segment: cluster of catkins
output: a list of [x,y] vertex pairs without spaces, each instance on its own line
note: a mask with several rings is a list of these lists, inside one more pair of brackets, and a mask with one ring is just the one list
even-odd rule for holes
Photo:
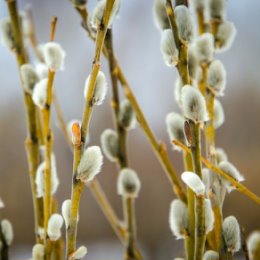
[[[56,72],[64,69],[65,52],[59,43],[52,41],[42,44],[37,47],[37,55],[34,65],[30,63],[23,64],[20,68],[20,72],[23,88],[26,94],[31,95],[34,103],[40,110],[45,109],[47,105],[48,72]],[[99,146],[91,146],[84,149],[77,170],[76,179],[84,183],[92,181],[98,173],[100,173],[103,162],[103,156]],[[71,200],[69,199],[63,202],[61,209],[61,214],[55,213],[51,215],[48,221],[47,236],[50,241],[57,241],[63,236],[61,231],[64,221],[67,230],[69,228],[71,208]],[[136,172],[129,168],[122,168],[118,177],[117,188],[118,194],[126,198],[137,198],[141,185],[140,181]],[[101,143],[103,151],[107,158],[113,162],[118,162],[120,157],[119,142],[117,134],[113,129],[106,129],[101,136]],[[135,114],[127,98],[120,103],[119,124],[126,132],[135,127]],[[40,148],[40,155],[41,161],[36,173],[35,181],[37,197],[43,198],[45,193],[45,171],[46,167],[45,156],[45,145]],[[105,98],[108,89],[105,74],[99,70],[96,80],[92,100],[92,105],[101,105]],[[15,41],[10,19],[6,18],[1,21],[1,32],[3,44],[12,51],[15,51],[17,47]],[[100,0],[89,17],[89,22],[94,35],[103,16],[106,4],[106,0]],[[1,244],[0,249],[10,245],[13,239],[13,233],[11,223],[7,220],[2,220],[0,231]],[[55,156],[52,152],[51,159],[51,195],[55,194],[59,185],[59,181],[57,172]],[[28,35],[30,35],[32,27],[26,13],[21,13],[22,29],[24,41],[28,42]],[[44,244],[35,244],[32,250],[32,256],[33,260],[43,260],[45,256],[45,249]],[[86,255],[87,251],[86,246],[81,246],[75,252],[70,255],[70,259],[81,259]],[[116,0],[113,7],[109,22],[109,28],[117,14],[121,4],[121,0]],[[74,137],[71,131],[74,124],[81,124],[80,120],[72,120],[67,127],[68,134],[71,134],[72,144],[74,144]],[[90,74],[85,82],[84,95],[85,99],[87,99],[90,78]],[[75,6],[79,8],[87,3],[85,1],[71,1]],[[43,227],[39,227],[38,232],[39,237],[45,239],[45,232]]]
[[[213,125],[215,129],[219,128],[224,122],[224,110],[218,98],[223,97],[226,86],[226,72],[224,66],[221,61],[214,58],[214,53],[221,53],[227,50],[232,44],[236,34],[236,30],[234,24],[226,19],[226,0],[193,0],[189,2],[193,8],[189,8],[184,5],[179,5],[174,8],[174,14],[180,42],[188,47],[188,70],[190,78],[190,85],[184,85],[180,76],[176,80],[174,92],[175,99],[182,111],[182,115],[174,112],[170,113],[166,116],[166,121],[167,131],[171,141],[175,139],[185,145],[189,145],[185,135],[184,126],[185,120],[190,120],[201,125],[202,130],[204,125],[209,120],[205,97],[205,93],[202,93],[199,86],[203,80],[207,87],[207,91],[214,95],[214,110]],[[201,196],[204,198],[205,212],[205,229],[207,234],[214,228],[214,214],[212,208],[216,206],[222,208],[223,202],[225,197],[226,191],[231,192],[235,187],[228,181],[205,168],[201,179],[195,172],[184,172],[181,177],[184,183],[194,192],[195,196]],[[175,41],[174,34],[169,21],[166,9],[166,1],[162,0],[155,0],[154,5],[154,17],[155,23],[161,34],[161,51],[165,64],[170,67],[178,66],[180,50]],[[189,217],[187,205],[179,199],[176,199],[171,203],[169,220],[171,230],[177,239],[184,239],[189,235],[188,228],[188,219]],[[240,250],[241,246],[240,229],[237,219],[233,216],[229,216],[223,220],[222,231],[222,235],[225,246],[229,252],[234,253]],[[245,179],[234,166],[229,162],[226,154],[222,148],[218,148],[212,147],[217,166],[239,182]],[[204,21],[204,32],[195,37],[194,21],[191,14],[192,10],[196,12],[203,13]],[[256,259],[253,252],[257,249],[256,236],[259,240],[259,232],[256,232],[250,237],[248,246],[251,259]],[[204,260],[215,259],[219,259],[219,253],[210,250],[205,252]],[[209,26],[212,21],[218,21],[217,31],[213,34]],[[207,73],[206,78],[203,78],[203,67],[207,67]],[[174,146],[175,150],[180,150],[178,146]]]
[[[11,246],[11,245],[13,241],[13,228],[11,222],[7,219],[0,219],[0,259],[5,259],[4,257],[6,256],[9,246]],[[0,197],[0,211],[3,207],[4,209],[4,203]]]

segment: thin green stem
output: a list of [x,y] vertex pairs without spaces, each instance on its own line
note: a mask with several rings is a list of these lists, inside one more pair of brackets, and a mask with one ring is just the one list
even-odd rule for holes
[[[42,222],[42,213],[41,215],[42,199],[37,199],[36,192],[35,181],[35,177],[36,171],[40,161],[39,150],[39,141],[37,129],[37,121],[36,108],[33,102],[30,94],[24,92],[24,100],[27,118],[27,122],[28,136],[26,140],[26,144],[28,163],[29,167],[30,179],[34,210],[35,232],[37,235],[39,226],[41,226]],[[17,4],[15,0],[10,1],[6,1],[7,3],[9,13],[13,31],[15,44],[16,48],[14,51],[16,55],[17,62],[19,69],[24,64],[28,62],[28,58],[24,46],[22,34],[21,32],[19,16],[17,10]],[[37,242],[40,242],[40,238],[36,235]]]
[[135,208],[134,205],[135,200],[134,198],[130,198],[124,197],[123,199],[124,213],[124,217],[126,221],[127,227],[127,242],[125,254],[125,260],[135,260],[139,259],[136,255],[135,247],[136,227],[135,215],[134,208]]
[[[120,125],[119,117],[120,109],[120,103],[118,89],[118,80],[114,72],[116,69],[116,62],[114,58],[113,46],[112,37],[112,31],[110,28],[107,32],[105,44],[108,52],[108,56],[110,75],[111,80],[112,84],[112,106],[114,113],[115,125],[117,132],[118,136],[119,158],[119,162],[118,162],[120,170],[128,166],[127,149],[127,129],[126,129]],[[129,260],[132,259],[140,259],[142,258],[135,245],[135,224],[134,203],[134,199],[122,198],[122,202],[124,211],[124,219],[126,223],[127,234],[126,239],[126,245],[125,258]]]
[[92,101],[95,88],[95,85],[100,66],[100,59],[102,48],[103,50],[104,40],[106,35],[109,18],[111,13],[114,2],[114,0],[108,0],[106,4],[106,7],[104,15],[99,26],[96,41],[95,49],[95,53],[93,61],[93,65],[90,77],[88,89],[86,100],[85,107],[83,115],[81,130],[81,136],[83,145],[84,145],[86,136],[88,132],[89,124],[93,107],[93,101]]
[[[195,197],[194,193],[191,189],[187,187],[187,196],[188,216],[189,214],[188,223],[188,235],[185,239],[185,245],[187,257],[187,260],[193,260],[194,256],[195,235]],[[193,167],[191,154],[187,152],[183,151],[183,158],[185,169],[185,171],[193,171]]]
[[[42,110],[43,126],[43,131],[45,150],[45,164],[44,185],[45,189],[44,196],[44,221],[45,239],[47,239],[47,230],[49,218],[51,214],[52,203],[51,196],[51,159],[53,139],[53,134],[50,125],[51,110],[53,91],[53,87],[55,75],[55,71],[49,69],[48,75],[47,88],[47,95],[46,102]],[[55,32],[56,28],[57,18],[53,17],[51,22],[50,39],[52,41],[54,40]],[[45,241],[45,245],[47,242]]]
[[81,146],[79,145],[74,145],[74,149],[73,172],[72,184],[71,201],[71,206],[69,223],[68,227],[66,231],[66,259],[69,259],[69,256],[76,250],[76,246],[77,228],[79,216],[79,211],[80,201],[81,195],[85,186],[85,184],[76,178],[77,176],[77,168],[79,164],[81,156]]
[[[206,240],[205,225],[205,215],[204,200],[204,196],[196,196],[195,203],[195,249],[194,260],[202,260],[204,252],[205,244]],[[192,121],[189,121],[189,125],[191,129],[191,152],[194,172],[201,178],[202,178],[201,156],[201,152],[200,129],[200,123],[196,123]]]

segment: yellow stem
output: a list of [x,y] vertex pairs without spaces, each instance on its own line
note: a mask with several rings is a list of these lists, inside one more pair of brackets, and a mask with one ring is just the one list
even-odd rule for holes
[[[259,197],[251,191],[245,186],[237,181],[227,173],[216,166],[214,165],[205,158],[203,157],[201,157],[201,162],[209,169],[223,177],[223,178],[227,180],[240,192],[254,201],[259,204],[260,204],[260,197]],[[187,147],[187,146],[176,140],[173,140],[172,142],[184,150],[190,153],[191,153],[190,148]]]
[[[196,196],[195,203],[195,247],[194,260],[202,260],[204,252],[205,244],[206,240],[205,223],[205,216],[204,197],[200,196]],[[193,164],[193,169],[196,174],[201,178],[202,178],[201,154],[201,150],[200,129],[200,123],[196,123],[192,121],[189,121],[189,124],[191,132],[191,152]]]
[[[36,171],[40,161],[39,150],[39,140],[37,129],[36,108],[33,102],[30,94],[24,92],[24,101],[26,110],[28,135],[26,142],[27,153],[28,161],[30,176],[31,187],[34,209],[35,229],[36,235],[39,227],[42,223],[42,217],[41,212],[42,202],[39,198],[38,200],[36,194],[35,177]],[[22,33],[21,34],[20,21],[19,16],[17,10],[17,4],[15,0],[11,1],[6,1],[8,8],[9,13],[14,36],[14,39],[16,48],[14,51],[16,56],[17,62],[19,69],[24,64],[28,62],[27,54],[24,47]],[[38,236],[36,236],[37,242],[41,242]]]
[[[194,193],[191,189],[187,187],[187,195],[188,217],[189,215],[188,222],[188,235],[185,239],[185,243],[187,258],[187,260],[193,260],[194,256],[195,235],[195,200]],[[183,157],[185,169],[185,171],[189,171],[193,172],[192,158],[190,153],[183,151]]]

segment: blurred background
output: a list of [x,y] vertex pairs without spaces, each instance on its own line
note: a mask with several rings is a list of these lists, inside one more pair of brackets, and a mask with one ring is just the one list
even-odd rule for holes
[[[258,0],[246,1],[228,1],[228,19],[235,23],[238,33],[232,49],[218,56],[226,65],[228,85],[225,96],[221,99],[225,109],[226,123],[217,131],[217,144],[227,152],[230,160],[246,177],[245,184],[259,195],[260,171],[260,139],[259,135],[260,119],[260,94],[259,83],[260,51],[259,12],[260,4]],[[168,112],[179,110],[172,94],[176,75],[176,71],[165,66],[159,49],[160,33],[154,26],[152,12],[153,0],[123,1],[119,19],[114,22],[114,43],[117,56],[132,88],[156,136],[168,144],[168,150],[173,163],[179,174],[183,171],[181,155],[171,149],[165,127],[165,117]],[[0,45],[0,77],[1,81],[0,110],[0,194],[6,205],[0,216],[10,219],[14,225],[15,239],[14,257],[21,258],[24,253],[29,257],[33,239],[33,223],[32,204],[24,143],[26,135],[24,106],[15,58],[6,48]],[[129,154],[131,167],[137,171],[142,182],[142,189],[136,204],[138,239],[148,259],[171,259],[175,256],[182,256],[181,242],[175,240],[169,229],[168,221],[169,205],[174,196],[168,181],[146,138],[138,126],[129,136]],[[32,4],[33,11],[39,42],[46,42],[49,36],[50,20],[53,15],[58,16],[57,40],[66,50],[65,70],[58,73],[55,82],[55,89],[67,121],[76,118],[81,118],[84,104],[83,93],[84,82],[90,71],[93,54],[93,45],[80,25],[80,20],[69,1],[20,0],[19,5],[21,9],[27,4]],[[122,248],[120,244],[88,189],[86,189],[83,196],[80,211],[79,240],[89,248],[88,259],[99,260],[122,259]],[[72,156],[57,125],[55,112],[53,114],[52,126],[55,132],[55,151],[60,182],[57,197],[60,203],[70,196],[72,164]],[[233,192],[225,198],[224,216],[235,215],[246,230],[246,234],[259,227],[260,207],[250,200],[237,192]],[[113,119],[110,107],[111,88],[105,103],[95,108],[90,129],[90,144],[100,145],[100,135],[104,129],[113,127]],[[122,216],[121,200],[116,191],[117,174],[115,165],[106,160],[102,172],[98,177],[106,193],[119,216]],[[0,18],[7,17],[7,10],[5,1],[0,1]],[[102,59],[101,69],[108,75],[107,62]],[[89,0],[90,11],[96,2]]]

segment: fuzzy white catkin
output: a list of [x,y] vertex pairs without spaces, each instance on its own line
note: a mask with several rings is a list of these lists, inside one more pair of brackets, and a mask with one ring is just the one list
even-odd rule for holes
[[125,168],[120,171],[117,182],[117,191],[119,195],[126,197],[134,198],[138,197],[141,187],[141,183],[139,178],[137,174],[134,170],[127,168]]
[[240,228],[239,224],[237,220],[234,216],[229,216],[224,219],[222,227],[222,233],[226,247],[229,252],[234,253],[240,250],[241,245]]
[[35,85],[39,80],[39,78],[37,73],[31,64],[23,64],[20,69],[20,73],[23,87],[25,91],[26,92],[32,94]]
[[[219,168],[225,172],[230,176],[236,180],[236,181],[240,182],[244,181],[244,178],[238,170],[234,165],[227,161],[223,161],[218,164]],[[228,181],[229,180],[223,179],[223,181],[226,187],[228,192],[230,192],[236,188]]]
[[217,162],[218,164],[223,161],[228,161],[228,157],[225,151],[223,150],[225,149],[220,148],[216,148],[216,156]]
[[15,41],[14,38],[13,31],[10,19],[9,18],[5,18],[0,21],[0,28],[1,38],[3,45],[4,45],[11,50],[15,49],[16,47]]
[[185,117],[197,123],[199,122],[203,122],[208,120],[208,114],[207,112],[205,99],[199,90],[189,85],[185,85],[182,89],[181,96],[181,101],[183,112]]
[[43,79],[48,77],[48,68],[46,64],[41,62],[38,62],[37,64],[36,62],[35,69],[39,79]]
[[5,205],[1,197],[0,198],[0,209],[5,207]]
[[62,208],[61,208],[63,219],[64,217],[64,220],[66,228],[68,228],[69,224],[70,217],[71,205],[71,201],[72,200],[69,199],[65,200],[62,204]]
[[171,67],[175,66],[178,62],[179,52],[176,46],[173,34],[171,29],[166,29],[165,31],[164,29],[161,35],[161,39],[160,48],[164,61],[167,66]]
[[226,71],[222,62],[218,60],[214,60],[210,65],[208,71],[207,77],[207,81],[208,87],[212,90],[214,94],[219,96],[224,95],[224,91],[226,87]]
[[82,156],[79,164],[77,170],[77,179],[85,183],[88,182],[92,181],[99,172],[100,174],[102,163],[103,165],[103,156],[102,154],[99,146],[93,146],[86,148]]
[[47,101],[47,88],[48,80],[49,79],[45,78],[41,80],[36,84],[35,84],[32,95],[32,97],[34,104],[38,106],[41,109],[43,109]]
[[[167,114],[166,119],[166,124],[168,135],[170,139],[170,141],[175,140],[177,140],[183,144],[186,144],[186,139],[184,133],[184,124],[185,120],[184,119],[180,114],[174,112],[170,112],[172,113]],[[175,146],[173,147],[177,150],[181,150],[179,147]]]
[[193,38],[194,34],[193,22],[191,14],[188,8],[184,5],[178,5],[174,10],[179,37],[182,41],[189,42],[191,42]]
[[[103,102],[105,98],[107,91],[107,81],[105,75],[102,71],[99,71],[96,79],[93,96],[92,99],[92,103],[95,105],[101,105]],[[85,99],[87,99],[88,91],[89,89],[90,75],[89,75],[85,82],[84,95]]]
[[116,132],[114,130],[110,129],[106,129],[101,135],[101,145],[103,152],[107,158],[108,159],[112,162],[114,162],[118,160],[119,153],[118,136]]
[[81,259],[87,254],[87,248],[84,246],[79,247],[75,252],[73,252],[69,258],[70,259],[76,260]]
[[126,129],[131,129],[135,127],[136,119],[135,113],[131,104],[128,99],[124,99],[124,100],[120,102],[120,107],[118,119],[121,126],[122,127]]
[[6,244],[9,246],[12,244],[13,238],[14,237],[12,224],[11,223],[9,220],[5,219],[4,218],[1,222],[1,228],[2,234]]
[[194,79],[197,77],[197,73],[199,62],[197,53],[195,45],[191,45],[189,48],[188,53],[188,65],[189,73],[191,78]]
[[179,106],[181,106],[181,90],[183,86],[183,85],[182,81],[180,77],[177,77],[175,81],[174,94],[175,99]]
[[250,260],[257,260],[260,258],[256,258],[260,256],[260,231],[255,231],[249,235],[247,242],[247,246],[249,254]]
[[63,223],[63,219],[61,215],[56,213],[50,216],[48,223],[47,233],[51,241],[57,241],[61,236],[61,230]]
[[226,0],[209,0],[209,13],[211,18],[214,19],[221,19],[225,18],[226,10]]
[[222,126],[225,121],[225,116],[223,107],[220,101],[216,99],[214,101],[214,117],[213,124],[215,129],[216,129]]
[[[92,13],[90,23],[92,28],[96,30],[97,30],[100,24],[105,11],[106,3],[108,1],[104,0],[100,0],[97,4]],[[112,28],[111,27],[115,19],[119,12],[121,5],[121,0],[115,0],[112,9],[109,20],[108,24],[108,28]]]
[[[35,181],[36,187],[37,197],[43,197],[45,193],[45,174],[46,164],[44,160],[38,167],[36,172],[36,176]],[[51,159],[51,195],[55,194],[57,190],[59,185],[59,181],[57,173],[56,160],[54,154],[52,154]]]
[[203,260],[219,260],[219,253],[215,251],[211,250],[209,250],[205,252],[203,258]]
[[170,26],[166,10],[165,5],[165,1],[163,0],[154,0],[153,11],[153,16],[156,27],[160,30],[162,30],[170,28]]
[[232,45],[236,36],[237,31],[233,23],[228,21],[224,21],[219,25],[218,30],[216,35],[217,49],[218,52],[222,52],[228,50]]
[[32,253],[32,259],[35,260],[44,260],[44,245],[40,244],[36,244],[33,246]]
[[186,237],[188,226],[188,211],[187,206],[185,203],[178,199],[174,199],[176,200],[173,200],[170,206],[170,210],[169,219],[170,228],[173,233],[176,237],[178,239],[182,239]]
[[53,42],[49,42],[45,44],[43,48],[43,52],[44,60],[49,69],[54,71],[63,70],[64,66],[64,61],[66,54],[65,52],[59,43]]
[[198,196],[204,196],[205,190],[205,185],[202,181],[198,175],[192,172],[187,171],[183,173],[182,173],[181,177],[184,183]]
[[205,214],[205,230],[207,235],[210,231],[212,231],[212,230],[214,226],[214,214],[212,208],[210,199],[206,199],[204,200]]
[[196,47],[198,58],[201,63],[206,63],[210,62],[213,58],[214,50],[214,38],[212,34],[210,33],[204,33],[197,38],[196,43]]

